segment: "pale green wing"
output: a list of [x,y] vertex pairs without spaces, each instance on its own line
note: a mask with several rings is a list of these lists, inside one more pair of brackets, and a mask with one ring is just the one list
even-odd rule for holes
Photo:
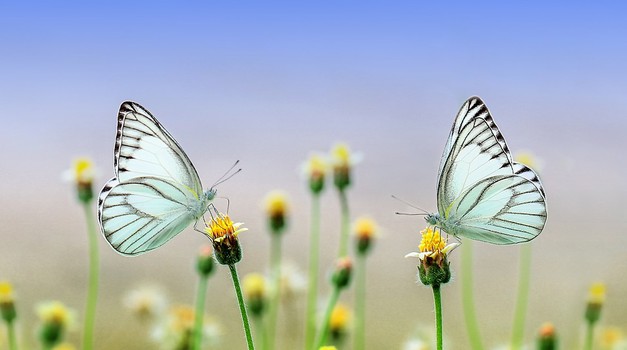
[[[506,236],[510,233],[496,229],[478,234],[464,234],[461,228],[466,226],[462,218],[466,216],[464,211],[476,210],[474,223],[490,218],[490,214],[507,210],[497,204],[491,209],[487,203],[479,208],[462,207],[452,208],[461,204],[474,203],[471,198],[462,201],[462,196],[476,194],[482,187],[493,188],[490,181],[496,181],[502,178],[518,177],[525,180],[524,183],[532,187],[542,199],[539,210],[522,207],[522,210],[530,210],[530,216],[540,217],[542,222],[541,230],[546,219],[546,210],[544,189],[538,177],[532,169],[513,161],[506,143],[483,101],[477,97],[471,97],[464,104],[457,115],[447,142],[440,166],[437,191],[438,209],[441,218],[455,234],[492,243],[515,243],[529,239],[523,239],[511,241],[499,236]],[[528,236],[535,237],[539,232],[531,230]],[[513,192],[504,190],[503,196]],[[453,217],[452,210],[457,214]]]
[[99,217],[104,237],[115,250],[124,255],[135,255],[152,250],[162,245],[184,229],[195,220],[187,205],[189,200],[186,190],[178,187],[174,184],[158,178],[144,177],[138,177],[121,184],[116,179],[112,179],[105,186],[101,195]]
[[98,217],[103,235],[114,249],[123,255],[137,255],[159,247],[184,229],[192,222],[202,215],[206,209],[202,186],[196,170],[185,153],[178,144],[159,122],[144,108],[138,104],[129,101],[122,103],[118,116],[118,124],[114,155],[114,168],[116,176],[107,183],[100,193],[98,207]]
[[489,177],[480,181],[462,193],[449,207],[446,218],[446,223],[456,223],[451,226],[452,234],[472,239],[495,244],[510,244],[528,241],[536,237],[543,229],[546,219],[546,209],[544,196],[531,181],[521,176],[513,175],[501,175]]

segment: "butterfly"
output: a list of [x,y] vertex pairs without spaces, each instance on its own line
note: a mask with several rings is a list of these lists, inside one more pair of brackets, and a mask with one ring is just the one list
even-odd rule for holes
[[203,188],[197,172],[186,154],[170,134],[147,109],[134,102],[127,101],[122,103],[118,115],[117,132],[114,151],[114,167],[115,177],[107,182],[99,195],[98,206],[98,218],[102,233],[111,247],[123,255],[138,255],[160,247],[202,216],[217,193],[213,186],[203,193]]
[[463,105],[458,113],[453,125],[440,163],[437,187],[438,214],[428,214],[425,218],[429,225],[435,226],[452,235],[495,244],[512,244],[526,242],[538,236],[544,228],[547,217],[545,192],[538,176],[532,169],[513,160],[504,138],[492,118],[484,102],[478,97],[471,97]]

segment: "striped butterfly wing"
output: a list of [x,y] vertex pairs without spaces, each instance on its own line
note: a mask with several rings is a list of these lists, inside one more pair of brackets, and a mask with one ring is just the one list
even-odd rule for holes
[[483,102],[477,97],[471,97],[461,108],[453,125],[440,166],[438,185],[438,210],[452,234],[463,236],[473,239],[498,244],[507,244],[523,242],[534,238],[542,231],[546,218],[546,207],[544,190],[539,179],[533,170],[519,163],[514,162],[504,139]]
[[110,180],[102,190],[99,212],[100,223],[103,234],[108,242],[115,250],[124,255],[137,255],[154,249],[162,245],[179,233],[196,219],[187,208],[188,197],[184,190],[175,184],[162,179],[151,177],[137,177],[120,184],[117,179]]
[[159,122],[144,108],[138,104],[129,101],[122,103],[118,116],[118,124],[114,156],[114,168],[116,176],[107,183],[100,194],[98,216],[102,233],[113,248],[120,253],[126,255],[137,255],[159,247],[181,231],[203,213],[189,209],[197,207],[203,195],[200,179],[192,163],[178,144]]

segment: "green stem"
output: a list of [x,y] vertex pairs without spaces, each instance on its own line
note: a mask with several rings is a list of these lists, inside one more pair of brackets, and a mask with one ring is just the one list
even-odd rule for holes
[[365,330],[366,322],[365,323],[366,311],[366,254],[358,254],[356,261],[357,264],[356,269],[355,309],[356,317],[354,347],[357,350],[365,350]]
[[203,327],[205,304],[208,282],[208,275],[199,274],[199,279],[197,292],[196,299],[196,303],[195,318],[193,335],[194,337],[194,345],[193,349],[198,350],[202,348],[203,331]]
[[305,349],[310,349],[313,344],[316,330],[316,312],[318,293],[319,258],[320,224],[320,198],[319,194],[313,194],[311,208],[311,223],[309,260],[308,283],[308,289],[306,318],[305,345]]
[[434,299],[435,311],[436,334],[437,344],[437,350],[443,350],[443,338],[442,317],[441,294],[440,286],[441,285],[437,284],[432,285]]
[[254,345],[248,317],[245,303],[244,302],[240,285],[240,283],[236,267],[234,264],[229,265],[229,267],[235,291],[237,297],[245,333],[247,342],[247,346],[248,350],[254,350]]
[[14,322],[13,321],[11,322],[7,322],[7,328],[9,345],[9,349],[12,350],[17,350],[17,343],[16,339]]
[[472,266],[473,265],[472,256],[473,250],[472,241],[466,241],[462,246],[461,258],[462,262],[461,270],[462,270],[461,278],[462,286],[462,300],[465,322],[472,350],[482,350],[483,348],[475,311],[473,291]]
[[89,350],[93,348],[93,336],[95,320],[97,299],[99,280],[99,263],[98,238],[96,230],[96,226],[92,211],[91,201],[87,202],[83,202],[83,207],[87,223],[87,227],[89,242],[89,280],[87,300],[85,315],[83,346],[83,350]]
[[278,232],[273,232],[271,235],[272,244],[271,249],[271,264],[273,293],[269,309],[268,322],[269,322],[268,327],[269,339],[268,341],[269,349],[275,349],[277,321],[280,298],[280,291],[281,273],[280,269],[281,265],[281,252],[282,234]]
[[584,350],[592,350],[593,341],[594,333],[594,323],[589,321],[588,320],[587,325],[586,336],[584,346]]
[[341,289],[335,286],[329,299],[325,313],[323,318],[321,327],[318,328],[316,340],[315,345],[311,350],[318,350],[326,341],[327,336],[329,332],[329,328],[331,316],[334,308],[338,300],[340,293]]
[[264,326],[263,317],[253,316],[253,322],[255,323],[257,330],[258,337],[261,338],[261,350],[268,350],[269,348],[267,343],[268,339],[265,324]]
[[518,295],[515,310],[512,334],[511,345],[511,350],[518,350],[522,345],[524,335],[526,312],[528,303],[531,268],[531,254],[532,252],[530,243],[520,247],[520,261],[519,272]]
[[349,227],[349,208],[347,196],[345,190],[340,190],[339,193],[340,198],[341,214],[341,228],[339,249],[338,254],[338,258],[344,257],[348,255],[348,249]]

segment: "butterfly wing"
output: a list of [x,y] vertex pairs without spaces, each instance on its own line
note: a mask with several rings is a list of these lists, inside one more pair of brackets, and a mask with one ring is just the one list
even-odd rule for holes
[[103,235],[114,249],[123,255],[137,255],[159,247],[180,232],[204,212],[202,186],[196,170],[187,156],[175,140],[147,110],[138,104],[126,101],[120,106],[114,156],[114,168],[116,176],[107,183],[100,194],[98,216]]
[[124,255],[135,255],[152,250],[164,244],[196,219],[188,208],[188,197],[186,191],[172,183],[159,178],[145,177],[138,177],[121,184],[114,178],[106,184],[101,195],[99,218],[103,234],[108,242],[115,250]]
[[505,141],[483,101],[477,97],[472,97],[464,103],[453,124],[440,166],[438,181],[438,210],[450,233],[490,243],[507,244],[523,242],[534,238],[542,231],[546,218],[545,194],[541,183],[534,171],[522,164],[514,162]]

